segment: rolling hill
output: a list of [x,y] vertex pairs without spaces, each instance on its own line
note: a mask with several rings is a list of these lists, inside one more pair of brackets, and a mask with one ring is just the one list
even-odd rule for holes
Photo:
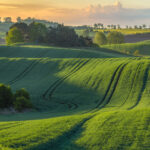
[[0,114],[0,149],[5,150],[78,150],[150,150],[150,143],[149,145],[150,136],[150,57],[133,57],[110,50],[100,49],[80,49],[62,48],[39,46],[26,46],[12,47],[2,46],[0,49],[0,82],[10,85],[14,91],[23,87],[28,90],[35,108],[32,112],[17,113],[8,115]]
[[131,43],[119,44],[105,45],[101,47],[104,48],[111,50],[114,50],[120,52],[131,54],[134,54],[136,50],[137,52],[138,50],[139,55],[144,56],[149,56],[150,54],[150,48],[149,50],[150,46],[150,42],[149,40],[147,41],[139,42],[135,43]]

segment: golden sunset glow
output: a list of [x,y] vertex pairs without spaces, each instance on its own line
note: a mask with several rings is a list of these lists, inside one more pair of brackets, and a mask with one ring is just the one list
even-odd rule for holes
[[[136,20],[131,19],[132,20],[136,22],[134,23],[138,23],[138,19],[143,19],[147,21],[146,15],[143,15],[143,14],[147,7],[150,2],[149,0],[143,0],[142,3],[139,0],[138,2],[134,0],[132,2],[128,0],[122,0],[118,1],[114,0],[84,0],[80,1],[78,0],[74,1],[66,0],[32,0],[34,1],[26,0],[13,0],[15,1],[9,0],[1,0],[0,3],[0,17],[4,17],[9,16],[14,20],[19,16],[23,18],[30,17],[34,17],[40,19],[46,19],[52,21],[56,21],[67,24],[71,24],[75,25],[82,24],[91,24],[92,20],[94,22],[103,22],[107,23],[114,21],[120,23],[122,22],[121,18],[123,18],[120,16],[124,16],[126,21],[130,23],[130,19],[133,14],[132,11],[135,12],[135,10],[139,13],[140,11],[140,13],[137,19],[135,15]],[[118,11],[120,15],[119,17],[117,11]],[[130,18],[127,21],[126,18]]]

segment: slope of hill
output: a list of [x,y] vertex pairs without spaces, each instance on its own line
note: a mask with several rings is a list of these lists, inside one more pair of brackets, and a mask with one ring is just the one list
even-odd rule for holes
[[149,141],[150,133],[150,103],[149,99],[150,95],[150,58],[124,57],[128,55],[108,51],[104,53],[104,49],[96,50],[56,48],[28,46],[24,47],[4,47],[0,48],[0,82],[11,85],[12,89],[15,90],[24,87],[29,91],[33,103],[36,109],[31,112],[27,112],[19,114],[0,115],[0,149],[21,150],[92,150],[126,150],[148,150],[150,147]]
[[29,45],[25,45],[23,46],[17,46],[19,47],[13,46],[0,46],[0,57],[11,57],[9,58],[15,57],[32,58],[46,58],[44,57],[53,58],[115,58],[122,57],[126,57],[130,56],[119,52],[103,48],[65,48],[57,47],[41,46]]
[[142,42],[134,43],[118,44],[108,45],[102,46],[100,47],[104,48],[117,51],[120,52],[129,53],[127,54],[132,54],[136,51],[138,51],[140,55],[147,56],[149,56],[150,54],[150,41],[144,41]]

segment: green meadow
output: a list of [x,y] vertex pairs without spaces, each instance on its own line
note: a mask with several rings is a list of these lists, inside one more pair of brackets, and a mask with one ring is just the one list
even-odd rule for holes
[[[0,150],[149,150],[150,148],[150,59],[148,49],[149,42],[146,42],[147,50],[144,49],[141,42],[134,46],[124,44],[117,47],[116,45],[110,45],[99,48],[68,48],[41,46],[26,45],[18,46],[0,46],[0,82],[11,86],[14,92],[21,88],[26,88],[30,94],[34,109],[31,111],[26,111],[22,113],[0,113]],[[134,57],[121,52],[125,49],[133,52],[133,47],[142,54],[148,57]]]
[[131,54],[134,54],[135,51],[138,51],[138,55],[143,56],[149,56],[150,54],[149,48],[150,46],[150,41],[148,40],[146,41],[134,43],[130,43],[118,44],[107,45],[101,46],[101,48],[105,48],[110,50],[114,50],[120,52]]

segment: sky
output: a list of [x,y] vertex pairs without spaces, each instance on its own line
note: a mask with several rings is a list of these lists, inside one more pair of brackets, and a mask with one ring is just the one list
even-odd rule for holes
[[111,24],[132,25],[136,25],[145,24],[150,25],[150,0],[115,0],[31,0],[0,0],[0,17],[5,17],[9,16],[13,18],[13,21],[16,17],[20,16],[23,18],[30,17],[34,17],[40,19],[46,19],[52,21],[54,21],[68,25],[82,25],[87,24],[91,25],[95,23]]

